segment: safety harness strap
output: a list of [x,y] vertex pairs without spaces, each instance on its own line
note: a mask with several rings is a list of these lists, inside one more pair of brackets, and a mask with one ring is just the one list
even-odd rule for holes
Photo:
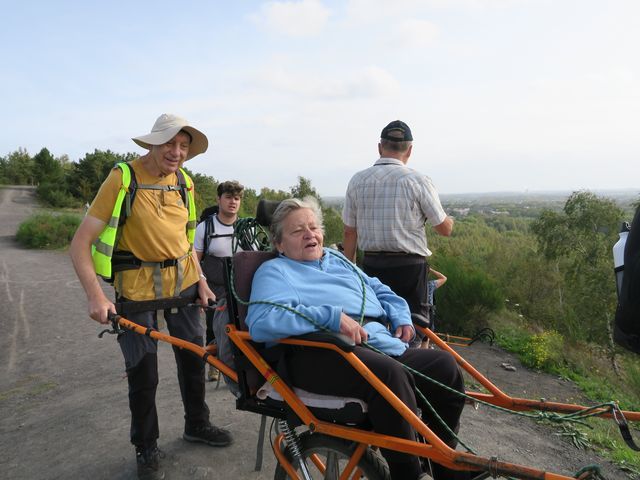
[[142,267],[153,268],[153,276],[155,298],[162,298],[162,269],[172,267],[176,267],[176,283],[173,295],[176,297],[181,294],[184,277],[184,266],[182,262],[192,254],[189,252],[178,258],[174,259],[169,259],[157,262],[151,262],[143,261],[136,257],[130,252],[126,252],[118,251],[113,256],[113,268],[115,275],[116,288],[122,286],[122,271],[127,270],[136,269]]
[[174,291],[174,296],[179,296],[182,290],[182,286],[184,275],[184,267],[181,261],[188,257],[191,253],[186,253],[186,254],[176,259],[167,260],[160,262],[148,262],[140,261],[140,267],[151,267],[154,269],[153,273],[154,287],[156,298],[162,298],[162,280],[161,269],[171,266],[175,266],[177,270],[176,275],[176,283]]

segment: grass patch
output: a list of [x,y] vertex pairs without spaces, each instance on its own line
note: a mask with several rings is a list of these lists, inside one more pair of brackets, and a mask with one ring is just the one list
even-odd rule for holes
[[[620,350],[616,351],[615,359],[620,367],[619,376],[614,370],[611,352],[606,348],[582,342],[569,342],[555,331],[538,331],[510,312],[505,312],[491,319],[490,323],[496,334],[496,342],[503,348],[517,355],[523,364],[535,369],[563,377],[574,382],[594,404],[616,401],[623,410],[640,411],[640,358],[636,355]],[[603,457],[608,458],[634,478],[640,478],[640,456],[625,444],[614,421],[610,419],[589,418],[587,422],[590,428],[580,427],[580,434],[585,436],[587,444]],[[634,438],[638,441],[640,430],[637,422],[630,424]]]
[[75,214],[64,213],[60,214],[50,213],[38,213],[30,217],[19,225],[16,235],[18,242],[26,248],[54,249],[66,247],[70,242],[81,221],[82,217]]
[[[586,434],[589,438],[591,447],[599,454],[604,457],[608,458],[625,471],[631,474],[633,478],[640,478],[640,456],[625,444],[620,435],[618,428],[611,420],[597,418],[593,418],[588,421],[589,426],[593,429],[586,430]],[[636,437],[638,432],[636,431]]]

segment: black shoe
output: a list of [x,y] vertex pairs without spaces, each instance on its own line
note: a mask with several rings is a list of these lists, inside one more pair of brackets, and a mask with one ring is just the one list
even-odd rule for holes
[[200,442],[211,446],[222,447],[230,445],[233,441],[230,432],[212,425],[206,425],[198,427],[186,427],[183,436],[184,440],[191,442]]
[[160,450],[155,446],[147,448],[137,446],[136,450],[137,470],[138,480],[162,480],[165,476],[163,471],[159,467],[159,459],[164,456]]

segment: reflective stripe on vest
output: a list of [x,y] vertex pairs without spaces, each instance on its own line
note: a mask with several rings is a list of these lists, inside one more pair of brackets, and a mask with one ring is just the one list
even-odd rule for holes
[[194,190],[192,180],[180,166],[180,170],[183,174],[187,191],[186,201],[187,205],[186,206],[188,210],[187,236],[190,246],[189,252],[191,252],[195,237],[195,233],[197,224],[196,211],[196,207],[193,192]]
[[131,182],[131,176],[129,166],[120,161],[114,168],[120,168],[122,172],[122,184],[116,199],[110,220],[92,247],[92,256],[95,270],[97,274],[106,279],[110,279],[112,275],[112,271],[111,258],[113,253],[120,216],[121,208]]

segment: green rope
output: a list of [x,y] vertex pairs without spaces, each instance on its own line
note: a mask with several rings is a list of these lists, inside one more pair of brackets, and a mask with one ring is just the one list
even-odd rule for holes
[[[235,273],[232,267],[230,274],[232,293],[237,302],[246,306],[260,304],[273,306],[297,315],[306,320],[318,329],[322,331],[331,332],[331,330],[320,324],[315,320],[307,315],[291,307],[273,302],[260,300],[254,301],[246,301],[240,298],[235,289]],[[434,416],[451,436],[457,440],[468,452],[476,453],[460,439],[454,431],[450,429],[421,391],[416,387],[414,387],[415,392],[427,406]],[[444,388],[459,395],[466,395],[439,382],[401,363],[402,367],[413,374]],[[363,294],[363,300],[361,306],[360,318],[359,323],[362,324],[364,319],[364,311],[366,300],[366,291],[363,277],[355,268],[351,262],[346,262],[359,277],[361,283]],[[380,350],[365,342],[361,342],[362,346],[382,355],[388,355]],[[342,260],[341,256],[329,250],[330,253]]]
[[600,466],[596,464],[592,464],[584,467],[579,470],[574,474],[574,478],[578,478],[581,480],[607,480],[602,473]]
[[269,238],[268,233],[264,230],[262,226],[258,224],[255,218],[247,217],[249,218],[238,218],[234,224],[234,233],[232,237],[232,253],[235,254],[239,248],[245,251],[257,250],[258,251],[267,251],[270,247]]
[[[559,414],[555,412],[538,412],[534,413],[518,412],[483,401],[452,388],[400,362],[403,368],[411,373],[444,389],[472,401],[509,414],[531,418],[537,421],[545,420],[556,423],[565,422],[575,423],[593,428],[581,419],[601,415],[602,412],[595,412],[605,407],[612,411],[616,402],[609,402],[586,408],[580,411],[567,414]],[[291,307],[273,302],[267,301],[246,301],[240,298],[235,289],[234,284],[235,273],[232,265],[230,275],[231,291],[238,303],[247,306],[260,304],[272,306],[295,314],[306,320],[319,330],[329,332],[331,331],[307,315]],[[454,431],[450,429],[421,391],[415,386],[415,392],[429,409],[434,416],[449,434],[459,442],[468,452],[476,454],[474,450],[463,442]],[[362,276],[351,262],[345,262],[357,275],[360,281],[362,289],[362,301],[359,322],[362,326],[364,319],[364,313],[366,301],[366,290],[364,280]],[[383,355],[388,355],[366,342],[361,342],[362,346]],[[338,254],[328,249],[328,252],[344,262],[345,260]],[[588,466],[582,470],[592,467]],[[599,469],[598,465],[594,466]]]

